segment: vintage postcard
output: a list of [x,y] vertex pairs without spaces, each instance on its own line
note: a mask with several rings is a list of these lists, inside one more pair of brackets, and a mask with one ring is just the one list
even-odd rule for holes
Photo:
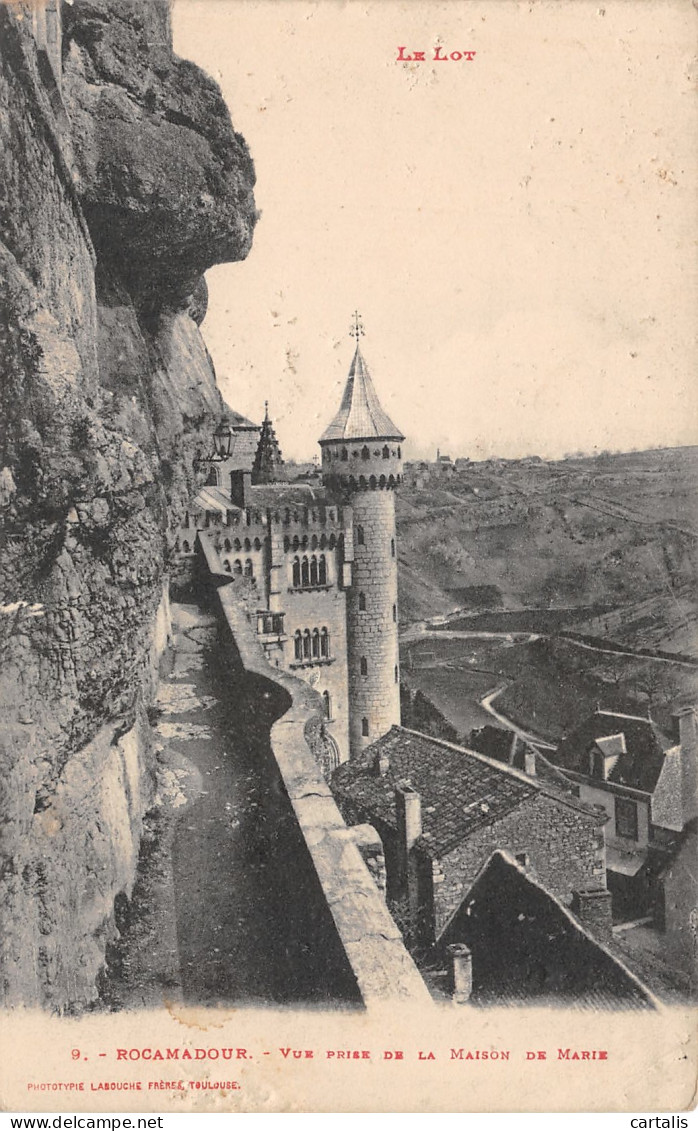
[[1,518],[0,821],[0,1108],[27,1112],[272,1112],[665,1111],[679,1128],[696,1095],[698,757],[696,268],[696,7],[687,0],[380,0],[6,0],[0,2]]

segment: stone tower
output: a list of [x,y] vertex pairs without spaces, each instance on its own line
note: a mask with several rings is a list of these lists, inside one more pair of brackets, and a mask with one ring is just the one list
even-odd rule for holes
[[321,438],[323,481],[338,504],[352,507],[353,521],[346,529],[344,559],[351,567],[351,583],[347,590],[347,644],[348,656],[350,756],[354,756],[400,721],[400,700],[397,597],[397,558],[394,490],[402,480],[402,435],[381,407],[358,343],[363,330],[357,315],[353,333],[358,341],[339,410]]
[[268,411],[268,402],[265,402],[265,415],[252,470],[252,482],[257,485],[266,484],[282,481],[286,479],[286,472],[280,447]]

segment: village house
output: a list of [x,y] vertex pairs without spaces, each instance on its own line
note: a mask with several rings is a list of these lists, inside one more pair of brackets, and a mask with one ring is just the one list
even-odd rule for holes
[[575,898],[586,905],[601,934],[610,931],[610,897],[605,888],[604,814],[544,782],[477,752],[395,725],[387,734],[334,772],[330,783],[347,824],[370,824],[382,839],[387,877],[387,899],[408,941],[419,950],[428,950],[438,943],[491,854],[499,849],[508,851],[531,876],[568,907]]
[[629,918],[651,911],[658,894],[659,875],[663,870],[678,836],[698,813],[696,806],[696,766],[695,737],[688,737],[696,727],[692,708],[682,712],[676,721],[675,741],[666,738],[650,718],[597,709],[562,740],[551,759],[577,787],[580,799],[603,808],[609,817],[605,825],[607,882],[614,898],[615,918]]

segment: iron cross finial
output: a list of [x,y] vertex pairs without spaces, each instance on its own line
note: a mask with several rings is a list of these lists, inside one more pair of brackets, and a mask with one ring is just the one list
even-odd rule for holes
[[361,336],[364,336],[364,329],[360,314],[359,314],[358,310],[354,312],[352,325],[350,331],[350,335],[356,339],[357,345]]

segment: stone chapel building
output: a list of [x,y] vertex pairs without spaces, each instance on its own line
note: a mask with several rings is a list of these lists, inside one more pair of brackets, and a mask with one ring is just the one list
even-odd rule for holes
[[268,410],[261,428],[234,414],[215,431],[212,451],[200,461],[208,477],[176,533],[175,550],[180,558],[193,555],[204,540],[219,566],[238,587],[257,626],[258,637],[270,662],[309,682],[320,694],[324,704],[325,728],[333,747],[332,764],[325,767],[327,773],[401,722],[398,632],[395,490],[402,481],[402,435],[381,406],[359,344],[362,329],[357,318],[353,332],[357,342],[340,406],[319,440],[322,456],[322,486],[289,481]]

